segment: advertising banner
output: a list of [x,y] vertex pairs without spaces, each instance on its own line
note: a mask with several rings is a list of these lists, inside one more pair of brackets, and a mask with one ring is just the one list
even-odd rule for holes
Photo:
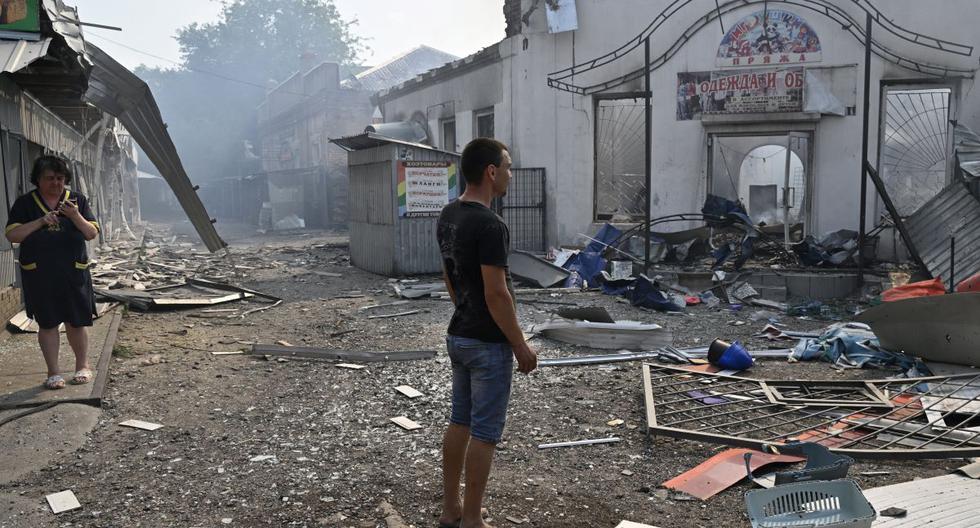
[[800,67],[780,69],[756,70],[738,70],[707,72],[678,72],[677,110],[677,120],[701,119],[702,114],[729,114],[802,112],[804,99],[804,69]]
[[720,67],[788,65],[818,62],[822,60],[822,51],[820,41],[817,35],[804,19],[793,13],[786,11],[770,9],[756,12],[743,18],[728,31],[719,46],[716,63]]
[[40,25],[39,0],[0,0],[0,38],[25,38],[36,40],[40,31]]
[[455,164],[448,162],[400,161],[398,167],[398,184],[397,188],[399,217],[415,217],[438,216],[442,209],[449,201],[458,197],[457,173]]

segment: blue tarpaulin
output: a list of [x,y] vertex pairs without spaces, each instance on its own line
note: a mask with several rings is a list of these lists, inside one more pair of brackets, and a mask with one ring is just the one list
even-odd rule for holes
[[829,362],[840,368],[881,368],[892,367],[908,370],[915,366],[915,359],[910,356],[881,348],[877,338],[867,325],[859,323],[839,323],[829,326],[819,338],[802,338],[790,355],[790,361],[804,361],[819,360]]
[[632,289],[628,294],[632,305],[644,307],[662,311],[681,312],[683,308],[674,303],[670,297],[656,287],[656,285],[645,276],[641,275],[635,282]]
[[593,253],[601,253],[621,236],[622,232],[618,229],[610,224],[606,223],[600,229],[583,251]]

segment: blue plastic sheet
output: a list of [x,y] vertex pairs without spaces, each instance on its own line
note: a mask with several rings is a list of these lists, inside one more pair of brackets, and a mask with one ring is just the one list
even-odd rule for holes
[[576,273],[591,285],[597,283],[597,278],[606,266],[606,261],[598,252],[581,251],[567,260],[563,267],[568,270]]
[[632,305],[644,307],[662,311],[681,312],[683,308],[674,303],[669,296],[656,287],[656,285],[646,277],[642,275],[635,281],[632,289],[629,293],[629,298]]
[[910,356],[881,348],[875,334],[865,325],[858,323],[840,323],[829,326],[819,338],[802,338],[790,355],[790,361],[813,361],[818,360],[831,363],[840,368],[899,368],[906,372],[916,366],[915,359]]
[[622,232],[617,228],[607,223],[606,222],[592,238],[594,239],[586,246],[584,251],[592,253],[601,253],[621,236]]

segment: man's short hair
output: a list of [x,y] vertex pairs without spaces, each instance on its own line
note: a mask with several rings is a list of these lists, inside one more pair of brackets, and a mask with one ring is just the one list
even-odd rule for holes
[[468,143],[462,152],[461,171],[466,183],[470,185],[480,185],[485,169],[490,165],[501,166],[503,162],[503,151],[509,151],[507,146],[501,142],[491,138],[476,138]]
[[72,172],[67,162],[63,159],[59,157],[50,155],[42,155],[36,159],[30,174],[30,180],[33,185],[38,186],[41,175],[46,171],[51,171],[57,174],[62,174],[65,178],[65,183],[68,184],[72,181]]

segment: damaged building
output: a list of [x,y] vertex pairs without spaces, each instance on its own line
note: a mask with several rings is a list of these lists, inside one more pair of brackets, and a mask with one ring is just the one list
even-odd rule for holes
[[371,94],[403,82],[431,69],[459,58],[427,46],[419,46],[380,64],[351,75],[348,67],[329,62],[313,65],[312,59],[306,58],[309,65],[271,89],[257,110],[258,141],[251,156],[256,162],[249,175],[227,181],[213,183],[205,187],[205,198],[216,214],[267,229],[313,228],[346,230],[348,222],[348,180],[347,159],[344,151],[329,145],[330,138],[359,133],[368,125],[380,121],[380,113],[371,100]]
[[[34,159],[48,153],[67,159],[74,173],[73,188],[88,196],[101,229],[96,244],[131,235],[130,225],[141,221],[137,168],[140,148],[160,172],[209,249],[215,251],[224,246],[185,172],[147,85],[100,49],[85,40],[76,9],[56,0],[29,3],[25,18],[16,23],[16,31],[0,25],[0,56],[3,60],[3,71],[0,75],[0,153],[2,157],[4,219],[15,198],[33,189],[29,175]],[[0,243],[0,313],[7,318],[20,310],[21,301],[18,283],[17,248],[3,239]]]
[[[385,124],[415,119],[426,127],[430,145],[457,152],[473,137],[493,136],[509,144],[517,174],[507,201],[521,212],[508,218],[517,248],[543,229],[545,241],[524,247],[533,250],[584,243],[580,234],[594,234],[604,223],[630,227],[645,219],[700,211],[710,195],[741,202],[754,222],[767,224],[778,239],[793,243],[810,234],[818,239],[842,229],[858,231],[861,226],[862,142],[865,109],[870,121],[865,229],[875,235],[868,244],[881,260],[902,261],[910,256],[892,217],[910,218],[951,186],[961,185],[954,152],[954,130],[980,127],[980,99],[972,90],[977,64],[978,38],[970,23],[980,12],[975,2],[960,0],[942,3],[942,8],[912,0],[887,2],[829,0],[755,1],[642,1],[506,0],[507,37],[486,49],[377,93],[376,100]],[[679,221],[664,229],[672,232],[698,225]],[[912,260],[937,259],[924,246]],[[878,192],[870,176],[879,176],[885,192]],[[865,94],[866,65],[871,86]],[[926,262],[933,274],[944,272]]]

